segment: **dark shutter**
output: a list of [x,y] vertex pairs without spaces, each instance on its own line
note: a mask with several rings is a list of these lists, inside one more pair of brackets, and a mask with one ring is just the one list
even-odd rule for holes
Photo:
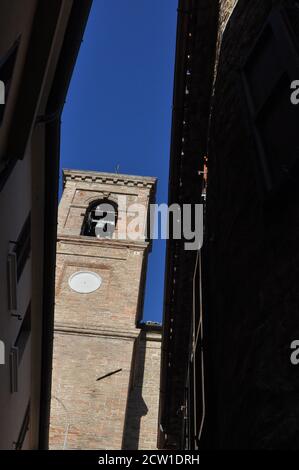
[[30,402],[29,402],[27,407],[25,413],[21,427],[18,438],[17,442],[15,442],[15,450],[21,450],[23,446],[26,436],[27,433],[29,429],[30,423]]
[[31,214],[29,213],[15,246],[15,250],[17,257],[17,280],[19,281],[27,260],[30,254],[31,248]]
[[28,341],[31,333],[31,305],[30,303],[27,309],[23,320],[16,340],[14,346],[14,347],[18,349],[18,364],[20,364],[26,347]]

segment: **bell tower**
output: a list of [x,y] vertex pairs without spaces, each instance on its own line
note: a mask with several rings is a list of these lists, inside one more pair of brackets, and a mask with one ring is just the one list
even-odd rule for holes
[[50,449],[111,449],[156,448],[156,432],[158,407],[161,334],[159,328],[139,328],[142,312],[147,260],[152,243],[145,238],[150,204],[154,202],[156,183],[155,178],[72,170],[63,170],[64,189],[59,208],[58,224],[54,344],[50,431]]

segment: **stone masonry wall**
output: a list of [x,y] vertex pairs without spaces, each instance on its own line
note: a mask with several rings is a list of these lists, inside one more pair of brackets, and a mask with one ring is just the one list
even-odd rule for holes
[[238,1],[239,0],[220,0],[219,22],[219,30],[222,34],[224,30],[228,20],[234,9]]
[[[279,197],[265,203],[260,199],[256,166],[257,157],[253,137],[247,125],[241,87],[240,70],[273,6],[278,4],[294,6],[294,2],[284,2],[265,0],[239,0],[224,33],[217,76],[209,141],[209,172],[205,256],[205,275],[208,287],[206,291],[205,340],[207,411],[204,431],[206,447],[224,449],[297,449],[299,444],[299,407],[297,398],[299,389],[298,370],[290,362],[290,342],[299,337],[299,325],[298,318],[299,304],[298,285],[299,263],[298,245],[299,241],[299,188],[290,184]],[[299,34],[298,25],[294,20],[296,39]],[[290,13],[292,18],[299,12],[295,7]]]
[[221,46],[224,32],[230,17],[232,14],[237,4],[238,0],[219,0],[219,12],[218,27],[217,42],[216,49],[215,72],[215,79],[216,77],[217,69],[218,65]]

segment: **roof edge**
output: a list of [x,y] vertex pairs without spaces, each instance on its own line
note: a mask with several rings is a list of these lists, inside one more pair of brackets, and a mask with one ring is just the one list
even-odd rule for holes
[[136,186],[152,188],[157,185],[157,178],[155,177],[123,174],[102,172],[94,171],[78,170],[70,169],[62,169],[64,186],[67,181],[97,182],[104,184],[117,184],[129,186]]

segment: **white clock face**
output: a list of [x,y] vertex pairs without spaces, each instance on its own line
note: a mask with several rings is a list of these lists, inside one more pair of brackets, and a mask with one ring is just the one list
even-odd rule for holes
[[85,271],[80,271],[75,273],[70,276],[68,282],[71,289],[76,292],[81,293],[90,293],[95,291],[100,288],[102,282],[102,278],[97,274],[93,272]]

